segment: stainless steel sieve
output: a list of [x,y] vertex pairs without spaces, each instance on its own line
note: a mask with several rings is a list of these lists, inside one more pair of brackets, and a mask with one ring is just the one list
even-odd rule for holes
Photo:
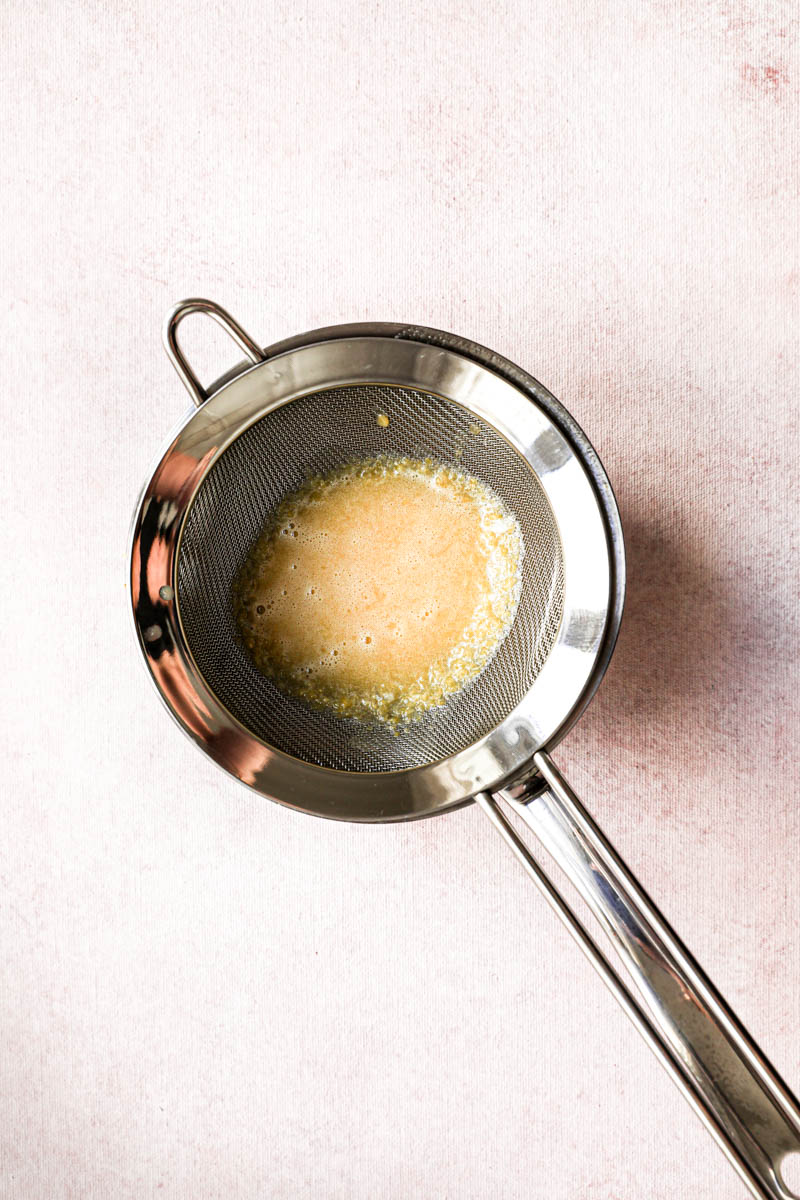
[[[364,324],[321,329],[261,350],[224,309],[206,300],[187,300],[174,307],[165,324],[165,348],[196,405],[170,440],[140,498],[131,539],[131,594],[137,635],[155,686],[178,724],[226,771],[271,799],[311,814],[360,821],[406,820],[446,811],[473,800],[484,810],[728,1156],[754,1196],[790,1200],[789,1174],[800,1162],[800,1106],[592,820],[549,756],[588,702],[608,665],[621,620],[625,574],[622,531],[616,502],[600,462],[579,426],[545,388],[505,358],[453,335],[417,326]],[[518,518],[525,546],[520,607],[504,643],[479,679],[401,734],[322,713],[283,693],[257,672],[237,637],[231,588],[253,541],[280,499],[312,474],[383,452],[456,464],[488,484]],[[207,391],[201,386],[177,342],[177,326],[190,313],[207,313],[226,330],[248,358]],[[630,976],[625,982],[521,838],[525,831],[534,833],[597,917]],[[378,412],[389,415],[388,428],[377,424]]]

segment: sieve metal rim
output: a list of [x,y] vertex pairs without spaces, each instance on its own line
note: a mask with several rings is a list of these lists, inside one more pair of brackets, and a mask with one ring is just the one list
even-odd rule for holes
[[[607,641],[612,579],[608,524],[583,464],[563,432],[518,386],[462,353],[398,337],[398,326],[342,327],[353,335],[308,341],[276,352],[212,389],[199,410],[190,413],[171,440],[142,495],[133,532],[131,591],[140,643],[153,678],[170,712],[211,757],[236,777],[279,802],[317,814],[372,821],[427,815],[468,801],[476,790],[513,778],[522,771],[536,749],[556,741],[591,685],[593,670]],[[449,759],[404,771],[356,774],[308,764],[267,746],[240,724],[205,686],[184,636],[175,591],[180,539],[191,504],[207,473],[230,443],[271,409],[311,392],[368,382],[411,387],[443,396],[486,420],[526,458],[542,483],[568,463],[584,477],[584,500],[591,495],[595,550],[603,544],[605,557],[595,565],[604,578],[602,603],[594,587],[595,621],[589,643],[572,649],[581,663],[580,678],[573,671],[569,694],[547,730],[536,724],[524,700],[493,733]],[[522,444],[519,435],[510,436],[486,395],[543,420],[523,421],[514,429],[557,431],[568,459],[548,471],[540,456],[547,447]]]

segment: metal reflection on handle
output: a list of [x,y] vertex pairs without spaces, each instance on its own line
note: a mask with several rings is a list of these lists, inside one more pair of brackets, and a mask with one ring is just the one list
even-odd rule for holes
[[212,317],[230,336],[255,365],[262,362],[267,358],[263,351],[225,309],[210,300],[198,298],[180,301],[168,314],[163,329],[163,338],[166,351],[176,371],[189,392],[196,406],[200,407],[208,398],[209,393],[201,384],[186,358],[177,340],[177,329],[183,319],[193,313],[203,313]]
[[[759,1200],[797,1200],[781,1176],[781,1162],[789,1155],[800,1154],[800,1106],[796,1100],[594,822],[547,754],[536,753],[539,793],[527,783],[492,796],[484,793],[475,798],[480,804],[690,1103],[701,1117],[751,1191]],[[501,800],[533,831],[600,921],[633,980],[633,993],[525,845],[503,811]]]

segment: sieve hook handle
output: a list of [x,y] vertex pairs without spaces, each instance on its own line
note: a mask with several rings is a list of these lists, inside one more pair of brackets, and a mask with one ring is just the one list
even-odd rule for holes
[[195,405],[199,407],[208,399],[209,393],[201,384],[186,358],[177,340],[177,329],[186,316],[195,313],[203,313],[213,318],[228,334],[255,365],[266,359],[263,351],[226,310],[214,302],[199,297],[178,302],[167,316],[163,329],[164,346],[175,369],[190,394]]
[[[605,983],[726,1154],[753,1196],[763,1200],[796,1200],[800,1195],[800,1105],[600,830],[547,754],[539,751],[533,759],[539,773],[533,780],[493,795],[479,793],[477,801],[603,979]],[[602,927],[630,975],[626,983],[522,839],[505,811],[506,805],[540,841],[577,890]]]

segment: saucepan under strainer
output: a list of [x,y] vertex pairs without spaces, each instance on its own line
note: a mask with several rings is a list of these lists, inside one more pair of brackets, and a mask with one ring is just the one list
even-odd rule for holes
[[[620,623],[624,590],[624,550],[618,510],[603,468],[581,429],[547,390],[507,359],[450,334],[414,326],[371,324],[320,329],[262,351],[225,310],[203,299],[178,304],[165,323],[166,350],[196,404],[163,453],[143,492],[134,522],[130,590],[139,640],[154,682],[174,718],[208,755],[238,779],[278,802],[315,815],[362,821],[404,820],[431,815],[474,800],[482,807],[722,1147],[755,1196],[787,1199],[800,1156],[800,1107],[598,828],[548,756],[595,691],[610,658]],[[524,541],[521,599],[513,625],[491,663],[469,687],[400,733],[325,714],[283,694],[256,670],[237,637],[232,604],[233,583],[255,538],[281,499],[313,474],[382,453],[454,463],[491,486],[518,520]],[[212,316],[249,357],[208,391],[202,388],[175,338],[180,320],[197,311]],[[535,834],[595,914],[633,980],[626,984],[522,840],[525,828]]]

